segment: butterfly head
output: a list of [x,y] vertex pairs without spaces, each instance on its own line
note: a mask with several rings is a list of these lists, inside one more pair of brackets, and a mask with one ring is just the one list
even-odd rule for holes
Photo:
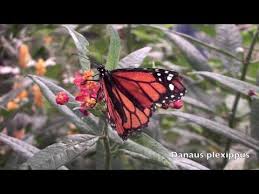
[[103,65],[98,65],[97,71],[98,70],[100,74],[100,76],[104,76],[107,71]]

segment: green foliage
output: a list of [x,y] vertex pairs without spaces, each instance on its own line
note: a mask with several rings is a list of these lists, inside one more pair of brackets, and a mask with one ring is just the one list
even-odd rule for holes
[[[109,169],[109,165],[113,169],[186,169],[190,170],[225,169],[252,169],[246,165],[247,159],[230,160],[216,159],[205,160],[200,158],[189,158],[173,157],[171,152],[204,153],[231,151],[241,147],[244,153],[259,152],[258,121],[258,102],[259,88],[256,80],[258,65],[258,44],[251,48],[252,41],[258,29],[256,25],[226,25],[192,24],[188,30],[194,30],[186,34],[176,30],[176,25],[171,24],[161,25],[132,25],[1,25],[1,40],[4,44],[0,45],[1,62],[12,69],[18,68],[19,72],[13,73],[0,74],[0,164],[3,169],[13,168],[26,169]],[[180,111],[164,110],[159,109],[150,119],[148,127],[144,128],[140,134],[132,135],[127,141],[123,141],[107,122],[106,103],[101,101],[94,108],[89,110],[90,114],[85,117],[79,110],[80,102],[74,97],[78,95],[78,90],[73,83],[75,72],[89,70],[94,67],[90,63],[101,63],[109,70],[120,68],[153,67],[174,70],[179,72],[188,91],[183,100],[184,106]],[[19,45],[21,41],[29,47],[30,65],[26,67],[19,66]],[[69,102],[64,105],[57,105],[56,94],[60,92],[65,92],[69,98]],[[9,147],[20,157],[22,161],[17,162],[9,156]],[[35,67],[39,58],[43,58],[46,64],[42,67]],[[254,168],[258,168],[258,161],[252,158],[248,158]],[[251,57],[246,56],[250,48],[252,52]],[[11,107],[10,102],[14,103],[18,107]],[[37,68],[43,72],[40,77]],[[27,95],[20,96],[25,90]],[[25,136],[20,133],[24,128]],[[78,69],[78,58],[81,68]],[[237,66],[239,71],[234,72]],[[39,85],[40,91],[35,87]],[[77,56],[73,56],[76,50]]]

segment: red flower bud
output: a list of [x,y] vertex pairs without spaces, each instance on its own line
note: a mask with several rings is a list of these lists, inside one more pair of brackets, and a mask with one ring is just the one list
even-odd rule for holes
[[56,94],[56,103],[60,105],[62,105],[66,104],[69,100],[69,98],[66,92],[60,92]]
[[250,89],[248,93],[249,96],[252,97],[250,96],[255,96],[256,95],[255,91]]
[[169,107],[176,109],[179,109],[183,107],[183,101],[182,100],[178,100],[176,101],[175,101],[169,104]]

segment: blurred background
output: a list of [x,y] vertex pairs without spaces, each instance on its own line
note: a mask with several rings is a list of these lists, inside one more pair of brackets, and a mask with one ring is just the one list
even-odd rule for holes
[[[119,35],[121,42],[121,59],[133,52],[144,47],[152,47],[139,67],[156,67],[179,71],[183,77],[188,92],[183,101],[184,105],[180,111],[203,118],[209,119],[228,127],[233,128],[242,134],[258,139],[259,135],[258,121],[259,105],[258,100],[251,100],[251,96],[257,95],[257,91],[251,90],[247,96],[241,95],[222,84],[192,73],[196,71],[206,71],[220,74],[255,85],[259,84],[259,49],[258,40],[254,37],[258,30],[256,25],[248,24],[220,24],[216,25],[208,24],[174,24],[162,25],[157,28],[146,25],[113,25]],[[71,37],[63,26],[51,24],[38,25],[8,24],[0,24],[0,132],[32,145],[40,150],[52,144],[56,143],[59,139],[68,135],[81,133],[79,129],[46,100],[39,86],[25,76],[31,74],[45,77],[75,95],[77,90],[73,83],[74,75],[80,68],[76,47]],[[204,158],[192,158],[198,163],[211,169],[258,169],[258,161],[254,150],[241,143],[232,142],[228,138],[209,127],[192,122],[187,122],[184,118],[170,115],[154,114],[148,128],[143,131],[171,151],[193,153],[223,152],[227,151],[235,153],[250,153],[249,158],[242,158],[232,161],[227,161],[223,158],[215,158],[208,160]],[[106,25],[81,25],[69,25],[85,37],[89,43],[88,50],[88,56],[91,62],[105,64],[109,47],[110,37],[106,29]],[[66,165],[67,169],[102,169],[104,149],[99,143],[96,148],[90,152],[81,155]],[[166,169],[166,168],[131,156],[124,152],[116,152],[112,158],[112,169]],[[15,169],[26,160],[8,145],[0,140],[0,169]],[[243,68],[249,64],[249,68]]]

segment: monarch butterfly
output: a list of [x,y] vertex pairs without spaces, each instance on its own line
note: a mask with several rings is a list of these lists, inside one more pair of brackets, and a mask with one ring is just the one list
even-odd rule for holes
[[161,69],[144,68],[124,69],[118,69],[110,71],[106,70],[103,65],[98,65],[98,69],[100,76],[100,83],[102,92],[107,105],[108,115],[108,119],[111,125],[117,132],[120,137],[125,141],[131,133],[139,131],[149,123],[149,119],[158,106],[166,108],[171,102],[181,99],[185,94],[186,90],[181,82],[181,78],[177,72]]

